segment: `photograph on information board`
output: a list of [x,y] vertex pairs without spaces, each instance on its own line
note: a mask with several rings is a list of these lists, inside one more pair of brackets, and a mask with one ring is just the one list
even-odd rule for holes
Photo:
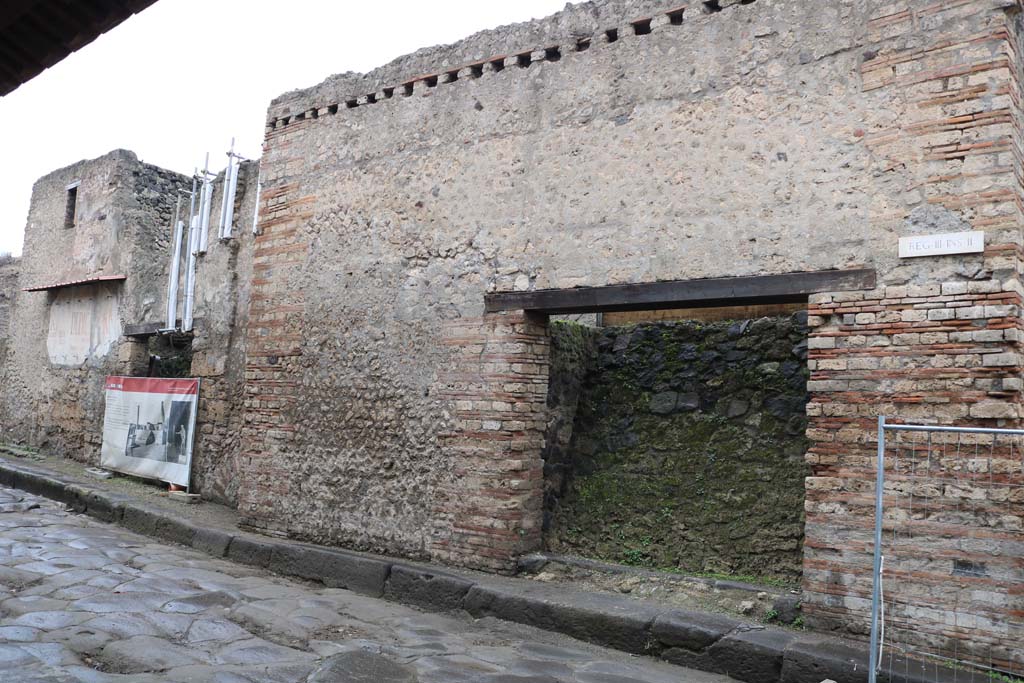
[[188,486],[198,399],[199,379],[171,379],[111,376],[106,380],[106,405],[101,456],[101,465],[112,470],[143,477],[158,479],[182,486]]

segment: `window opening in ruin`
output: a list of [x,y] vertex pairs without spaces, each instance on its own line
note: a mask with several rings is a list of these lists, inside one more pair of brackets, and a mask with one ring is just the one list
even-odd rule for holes
[[651,33],[651,19],[639,21],[632,24],[633,30],[635,35],[646,35]]
[[[773,594],[798,585],[801,578],[806,466],[807,343],[806,302],[643,311],[604,312],[597,319],[569,315],[550,320],[549,413],[544,451],[543,545],[550,557],[576,557],[685,575],[722,577],[760,585]],[[742,612],[752,596],[746,591],[707,590],[707,586],[655,576],[629,588],[642,596],[654,587],[675,604],[696,606],[709,599],[721,610]],[[600,589],[619,590],[624,578],[614,570],[586,569],[557,559],[545,565],[545,573],[565,573]],[[780,618],[772,599],[754,602],[756,615],[767,620]]]
[[470,67],[470,71],[472,78],[478,78],[482,77],[483,73],[483,64],[475,64]]
[[684,10],[680,9],[668,13],[669,20],[671,25],[681,25],[683,22]]
[[591,47],[591,41],[588,37],[577,41],[576,46],[576,51],[579,52],[585,51]]
[[525,68],[530,66],[532,62],[530,53],[523,53],[516,56],[516,62],[519,67]]
[[553,62],[561,60],[561,51],[559,47],[550,47],[545,49],[545,60]]
[[505,68],[503,59],[496,59],[489,62],[493,71],[496,72],[500,72]]
[[164,378],[189,378],[193,376],[191,369],[193,354],[192,342],[193,338],[191,334],[172,334],[151,335],[148,341],[149,361],[146,376]]
[[702,3],[704,8],[705,13],[711,13],[720,12],[722,9],[719,0],[707,0]]
[[617,42],[618,38],[618,29],[610,29],[603,32],[605,33],[606,41],[609,43]]
[[67,186],[66,191],[66,200],[64,222],[64,228],[69,229],[74,228],[76,224],[77,204],[77,197],[80,181],[77,181]]
[[328,113],[328,114],[332,115],[337,114],[339,108],[337,104],[332,104],[327,107]]

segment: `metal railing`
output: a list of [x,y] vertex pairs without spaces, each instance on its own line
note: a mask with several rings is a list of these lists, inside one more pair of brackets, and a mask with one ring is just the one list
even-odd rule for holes
[[875,496],[874,550],[871,613],[870,683],[875,683],[881,674],[887,681],[922,679],[950,681],[1019,678],[1024,676],[1024,430],[891,424],[879,416]]

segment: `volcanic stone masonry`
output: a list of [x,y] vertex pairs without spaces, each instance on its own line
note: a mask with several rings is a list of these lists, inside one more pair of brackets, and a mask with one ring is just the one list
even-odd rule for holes
[[[654,0],[599,0],[571,5],[549,18],[480,32],[454,44],[420,50],[366,74],[341,74],[273,100],[267,113],[257,234],[243,228],[203,258],[192,371],[204,378],[195,481],[205,497],[237,505],[248,527],[274,534],[500,572],[512,572],[518,556],[542,546],[551,310],[487,310],[484,296],[594,287],[855,270],[869,273],[856,290],[833,287],[765,303],[808,303],[806,496],[802,567],[803,609],[810,627],[863,636],[869,610],[874,439],[878,414],[900,421],[1013,427],[1021,418],[1022,181],[1021,10],[1020,0],[721,0],[678,6]],[[173,191],[187,180],[119,152],[49,174],[35,185],[17,288],[54,284],[49,292],[16,292],[1,370],[0,435],[91,461],[97,456],[103,372],[136,370],[147,344],[121,332],[159,324]],[[943,621],[949,612],[978,627],[1004,660],[1024,668],[1019,642],[1024,578],[1018,562],[999,585],[1013,603],[957,602],[956,594],[984,596],[983,582],[930,568],[909,578],[892,577],[894,591],[914,587],[929,604],[912,626],[943,647],[966,637]],[[939,497],[917,540],[953,561],[969,561],[954,541],[969,534],[993,539],[986,552],[1006,554],[1024,542],[1021,501],[999,501],[999,522],[943,516],[957,502]],[[965,231],[984,232],[983,253],[900,259],[898,238]],[[67,186],[77,179],[80,225],[66,228]],[[252,164],[235,215],[256,209]],[[124,276],[123,284],[55,285],[100,274]],[[90,321],[89,338],[68,339],[76,313]],[[653,406],[679,401],[692,390],[666,389]],[[1006,464],[1007,483],[1022,484],[1021,466]],[[897,503],[890,518],[912,516]]]
[[795,316],[703,324],[692,322],[651,324],[605,329],[593,335],[580,325],[553,322],[549,402],[552,412],[545,452],[545,547],[553,551],[651,567],[800,581],[802,556],[806,438],[806,313]]

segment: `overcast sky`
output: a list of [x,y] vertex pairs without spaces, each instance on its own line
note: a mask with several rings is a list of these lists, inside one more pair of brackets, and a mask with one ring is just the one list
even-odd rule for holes
[[564,0],[436,0],[383,0],[376,2],[311,0],[160,0],[0,100],[0,252],[20,253],[33,181],[50,171],[119,148],[130,149],[147,162],[189,174],[208,150],[219,169],[232,136],[237,138],[237,151],[253,159],[259,156],[266,108],[272,98],[288,90],[314,85],[335,72],[369,70],[417,48],[454,41],[479,30],[551,14],[564,6]]

